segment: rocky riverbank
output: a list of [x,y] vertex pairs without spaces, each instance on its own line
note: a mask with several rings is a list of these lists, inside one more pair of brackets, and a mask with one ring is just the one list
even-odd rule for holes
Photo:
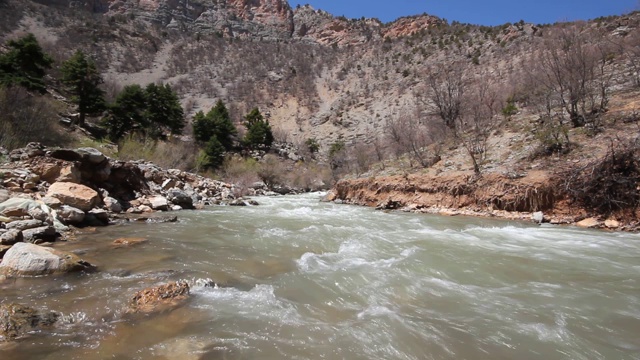
[[583,227],[627,231],[640,231],[639,214],[626,212],[605,216],[591,212],[573,203],[558,185],[552,174],[544,171],[531,171],[525,175],[514,177],[493,173],[478,176],[470,172],[453,172],[436,176],[430,175],[413,175],[346,179],[338,182],[327,196],[326,200],[373,207],[382,210],[396,210],[454,216],[459,215],[490,217],[557,224],[571,224]]
[[[0,166],[0,280],[15,277],[27,277],[60,274],[79,271],[96,271],[96,267],[75,254],[59,250],[51,246],[56,241],[73,238],[76,229],[84,227],[105,226],[114,223],[132,221],[163,222],[178,220],[175,212],[184,209],[199,209],[209,205],[257,205],[257,203],[242,199],[234,185],[174,169],[163,169],[151,163],[140,161],[123,162],[109,158],[95,148],[61,149],[47,148],[37,143],[31,143],[27,147],[9,152],[0,149],[0,157],[5,160]],[[57,313],[44,312],[19,304],[1,304],[0,309],[0,341],[18,338],[43,327],[50,327],[57,319]],[[188,296],[188,285],[180,284],[179,291],[170,296],[159,290],[152,289],[140,290],[146,295],[141,299],[134,297],[135,306],[144,308],[145,312],[154,311],[156,304]],[[134,244],[136,239],[118,239],[113,243],[119,246]],[[254,195],[272,194],[263,188],[251,189]]]
[[[2,154],[7,162],[0,164],[0,259],[5,258],[0,265],[4,275],[16,276],[27,275],[39,275],[87,268],[75,265],[83,263],[81,259],[73,258],[72,264],[65,264],[66,259],[72,259],[71,255],[41,250],[37,247],[19,246],[20,250],[12,249],[17,243],[42,244],[72,237],[76,228],[90,226],[103,226],[117,222],[136,221],[163,222],[176,220],[175,214],[161,215],[185,209],[196,209],[215,204],[246,205],[250,203],[240,197],[234,185],[174,169],[166,170],[145,161],[120,161],[109,158],[94,148],[62,149],[47,148],[37,143],[31,143],[27,147]],[[253,190],[258,193],[266,190]]]

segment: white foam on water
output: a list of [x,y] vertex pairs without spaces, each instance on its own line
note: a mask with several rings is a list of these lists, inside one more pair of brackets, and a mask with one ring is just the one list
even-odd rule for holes
[[249,291],[243,291],[233,288],[196,288],[193,292],[204,300],[198,302],[197,307],[209,309],[216,314],[223,312],[229,315],[249,318],[254,319],[262,319],[269,318],[280,323],[300,324],[302,321],[299,314],[293,305],[283,299],[279,299],[274,292],[274,287],[270,285],[257,285]]
[[357,314],[357,318],[360,320],[379,317],[390,316],[396,317],[397,316],[396,312],[385,306],[376,305],[372,305]]

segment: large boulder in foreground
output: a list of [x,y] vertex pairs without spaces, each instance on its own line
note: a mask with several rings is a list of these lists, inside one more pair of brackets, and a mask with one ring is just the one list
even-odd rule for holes
[[190,289],[188,284],[183,281],[178,282],[173,282],[155,287],[145,289],[138,292],[132,298],[128,312],[131,313],[145,313],[145,314],[165,311],[170,310],[184,304],[190,295]]
[[94,266],[84,261],[74,254],[50,248],[22,242],[14,245],[7,252],[0,263],[0,273],[10,276],[33,276],[62,273],[94,269]]
[[67,182],[56,182],[50,186],[46,196],[48,196],[59,199],[64,204],[84,211],[88,211],[100,204],[100,196],[96,191],[86,186],[79,184]]
[[54,312],[47,312],[39,311],[29,307],[17,304],[2,304],[0,307],[0,342],[12,340],[25,335],[32,331],[52,326],[58,319],[59,315]]

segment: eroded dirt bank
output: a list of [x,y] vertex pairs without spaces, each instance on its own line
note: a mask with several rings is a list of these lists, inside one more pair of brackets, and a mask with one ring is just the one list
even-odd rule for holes
[[637,212],[626,212],[606,216],[591,212],[573,202],[563,190],[560,181],[550,173],[543,171],[531,171],[522,177],[512,177],[494,173],[477,176],[472,172],[457,172],[435,175],[414,175],[347,179],[339,181],[328,195],[327,200],[374,207],[385,210],[398,210],[447,215],[464,215],[505,218],[557,224],[574,224],[585,227],[604,228],[637,232],[639,228]]

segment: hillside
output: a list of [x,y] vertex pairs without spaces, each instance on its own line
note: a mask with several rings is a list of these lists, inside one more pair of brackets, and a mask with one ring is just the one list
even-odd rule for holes
[[[471,184],[483,174],[512,179],[525,179],[532,170],[546,180],[545,186],[566,188],[556,192],[553,203],[576,203],[578,194],[556,180],[598,167],[594,164],[618,153],[635,153],[640,93],[640,13],[596,19],[592,21],[546,25],[520,23],[491,27],[447,22],[427,14],[407,17],[385,24],[375,19],[345,19],[304,5],[293,10],[285,0],[223,0],[167,1],[163,0],[25,1],[6,0],[0,3],[0,39],[3,43],[31,31],[59,64],[80,47],[95,59],[104,76],[107,95],[112,97],[126,84],[170,83],[179,94],[188,117],[210,108],[220,99],[227,103],[236,126],[250,109],[258,106],[273,127],[279,141],[291,143],[304,153],[306,140],[315,139],[320,146],[318,159],[329,162],[335,180],[348,174],[375,179],[413,174],[430,183],[451,176]],[[481,195],[472,203],[480,209],[535,211],[554,209],[552,205],[509,208],[491,194],[485,200]],[[582,204],[571,221],[594,215],[609,215],[621,207],[613,204],[606,209]],[[351,201],[370,204],[388,200],[371,194]],[[499,191],[515,192],[518,184]],[[427,201],[420,206],[434,206],[441,203]],[[636,207],[635,199],[622,207]],[[459,206],[457,200],[442,205]],[[410,185],[404,192],[416,191]]]

